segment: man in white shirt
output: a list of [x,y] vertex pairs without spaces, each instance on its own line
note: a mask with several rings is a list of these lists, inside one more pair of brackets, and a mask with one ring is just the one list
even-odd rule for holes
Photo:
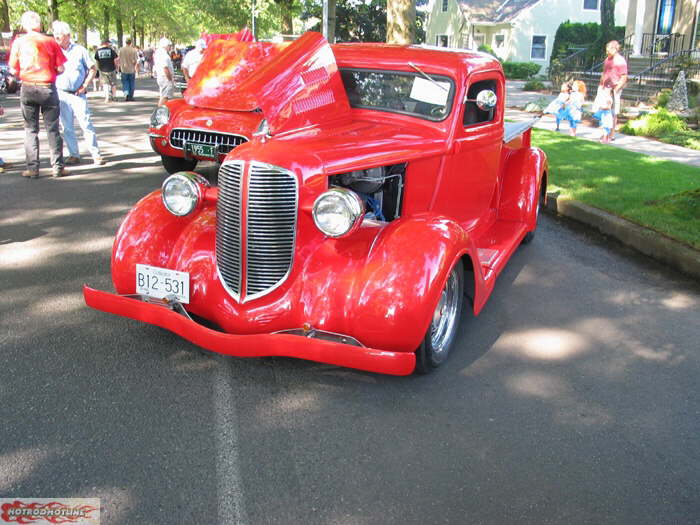
[[206,44],[203,39],[199,39],[195,44],[195,47],[186,54],[182,62],[181,68],[187,83],[189,83],[190,78],[193,77],[198,67],[202,60]]
[[154,55],[154,71],[159,88],[160,94],[158,105],[161,106],[165,105],[169,98],[173,98],[174,94],[174,67],[170,55],[170,51],[172,47],[172,42],[168,39],[164,37],[159,41],[158,47]]

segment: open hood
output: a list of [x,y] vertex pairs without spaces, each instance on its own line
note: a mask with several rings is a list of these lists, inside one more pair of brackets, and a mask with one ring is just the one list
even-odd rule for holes
[[272,134],[298,129],[348,116],[350,108],[340,74],[331,47],[321,34],[308,31],[296,41],[286,44],[275,44],[259,42],[249,43],[217,40],[211,43],[185,94],[185,99],[188,104],[200,107],[232,111],[246,111],[261,110]]

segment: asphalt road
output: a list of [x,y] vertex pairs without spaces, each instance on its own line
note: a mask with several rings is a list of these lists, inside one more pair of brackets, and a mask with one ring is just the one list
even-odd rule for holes
[[[156,93],[138,89],[136,103],[105,104],[94,98],[95,121],[108,165],[80,167],[68,178],[30,180],[19,177],[20,165],[0,177],[0,497],[101,497],[103,524],[187,523],[310,524],[681,524],[700,523],[700,395],[700,285],[574,226],[544,216],[535,241],[516,252],[480,317],[465,318],[456,348],[446,365],[430,376],[388,377],[290,359],[236,359],[207,355],[165,330],[91,310],[82,303],[82,283],[110,290],[109,265],[111,241],[123,215],[137,200],[160,184],[164,173],[146,141],[145,127]],[[16,97],[2,99],[8,114],[0,123],[0,155],[13,162],[22,161],[22,134]]]

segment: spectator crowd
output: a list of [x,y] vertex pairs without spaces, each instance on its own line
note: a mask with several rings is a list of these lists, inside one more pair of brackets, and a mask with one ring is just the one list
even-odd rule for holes
[[[91,86],[96,92],[98,79],[104,94],[105,103],[116,101],[118,74],[121,79],[121,88],[124,102],[133,102],[137,78],[140,74],[152,76],[157,80],[160,94],[159,105],[163,105],[174,96],[174,61],[182,64],[186,82],[194,74],[206,46],[202,40],[183,58],[166,37],[161,39],[156,50],[150,47],[140,50],[128,36],[123,47],[116,49],[108,39],[89,51],[81,45],[71,40],[71,27],[63,21],[52,22],[52,37],[41,32],[41,18],[36,12],[26,11],[21,17],[20,23],[24,33],[16,37],[12,43],[8,63],[11,71],[21,80],[20,105],[24,123],[26,168],[21,175],[26,178],[38,178],[40,165],[39,144],[39,122],[42,117],[48,140],[52,177],[61,177],[70,174],[65,167],[82,163],[76,132],[76,123],[81,129],[85,148],[96,166],[105,164],[99,145],[88,102],[87,93]],[[7,165],[0,156],[0,173]],[[69,156],[63,157],[64,142]],[[0,118],[5,113],[0,105]]]

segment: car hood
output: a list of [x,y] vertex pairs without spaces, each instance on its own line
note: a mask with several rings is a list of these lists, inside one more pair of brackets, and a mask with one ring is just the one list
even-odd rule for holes
[[214,41],[209,47],[184,97],[188,104],[205,108],[233,111],[252,111],[258,109],[262,111],[272,135],[334,121],[349,117],[350,108],[341,77],[331,47],[321,34],[313,32],[308,32],[290,44],[275,44],[260,42]]

